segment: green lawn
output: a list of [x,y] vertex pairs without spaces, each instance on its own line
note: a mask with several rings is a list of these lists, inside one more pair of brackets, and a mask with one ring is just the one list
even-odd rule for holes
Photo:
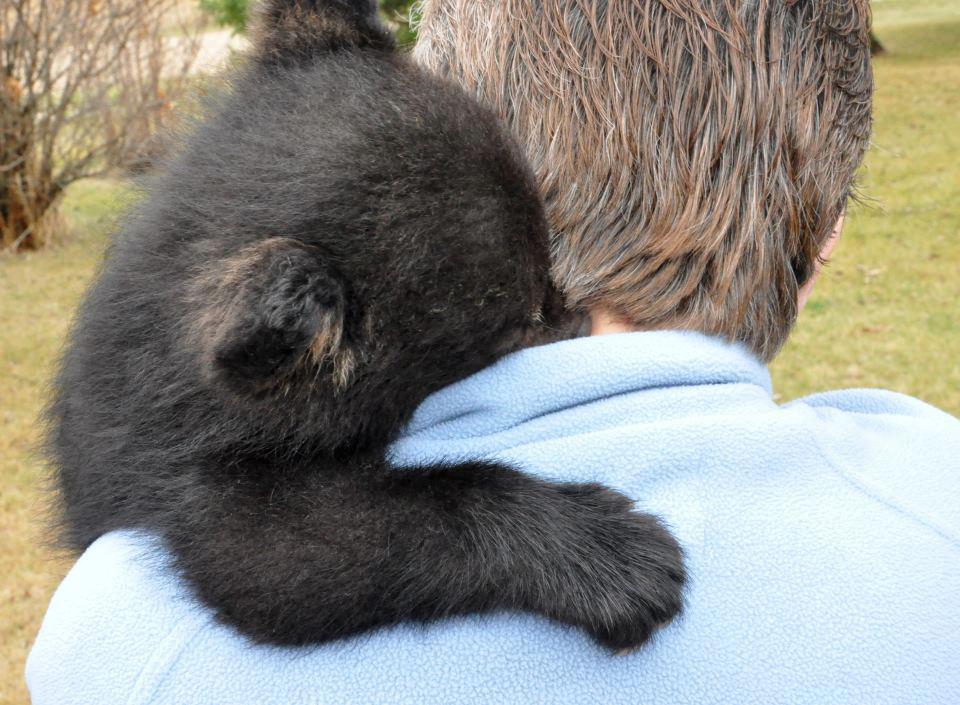
[[71,189],[64,209],[71,226],[68,242],[43,252],[0,257],[0,422],[3,426],[0,435],[0,703],[27,703],[21,675],[26,651],[37,631],[44,607],[66,566],[45,550],[42,518],[44,506],[40,491],[44,468],[35,454],[39,431],[37,419],[50,373],[77,301],[93,273],[118,207],[117,202],[123,188],[114,182],[81,182]]
[[[819,390],[850,386],[881,386],[912,394],[960,415],[960,227],[960,4],[953,0],[878,0],[874,5],[877,32],[889,53],[877,60],[876,133],[861,185],[871,204],[852,209],[844,238],[795,334],[773,368],[776,390],[784,400]],[[37,630],[45,605],[68,563],[54,558],[43,546],[41,484],[44,469],[33,451],[38,438],[37,417],[49,375],[77,299],[96,268],[106,237],[128,191],[120,182],[97,181],[78,184],[70,190],[65,208],[73,230],[62,243],[43,253],[0,258],[0,489],[0,702],[21,705],[28,701],[21,676],[25,654]]]

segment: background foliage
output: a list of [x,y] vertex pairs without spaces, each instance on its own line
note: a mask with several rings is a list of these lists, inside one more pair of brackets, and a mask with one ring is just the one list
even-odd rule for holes
[[104,174],[119,167],[136,168],[146,164],[161,150],[154,137],[174,120],[174,106],[188,91],[188,81],[199,46],[199,24],[190,20],[196,12],[182,14],[182,0],[4,0],[0,5],[0,249],[11,251],[42,248],[63,225],[58,211],[66,187],[78,180]]
[[[238,33],[244,31],[248,20],[249,10],[255,0],[201,0],[200,4],[202,9],[209,13],[217,23],[231,28]],[[410,17],[415,0],[379,0],[382,13],[395,30],[401,44],[409,44],[415,40],[415,31],[411,26]]]
[[243,31],[246,24],[249,0],[201,0],[200,5],[201,9],[208,13],[217,24],[233,28],[237,32]]

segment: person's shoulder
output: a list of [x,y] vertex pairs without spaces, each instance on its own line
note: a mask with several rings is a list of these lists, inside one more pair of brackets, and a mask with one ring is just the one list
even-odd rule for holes
[[784,409],[801,405],[826,411],[830,410],[852,414],[872,416],[896,416],[926,420],[932,423],[945,424],[960,431],[960,420],[930,404],[904,394],[888,390],[869,388],[853,388],[818,393],[806,396],[784,405]]
[[51,601],[26,665],[26,677],[34,705],[55,705],[70,703],[147,702],[158,673],[173,654],[177,653],[211,621],[186,595],[153,539],[139,533],[119,532],[104,536],[88,548],[65,577]]
[[909,517],[917,524],[960,549],[960,504],[955,500],[960,494],[960,420],[931,405],[900,393],[874,389],[853,389],[817,394],[794,401],[783,407],[792,412],[811,416],[811,442],[818,448],[829,467],[853,489],[890,511]]

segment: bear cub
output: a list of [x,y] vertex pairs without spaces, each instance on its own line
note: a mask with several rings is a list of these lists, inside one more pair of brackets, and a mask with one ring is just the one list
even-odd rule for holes
[[487,461],[391,468],[386,451],[425,396],[528,344],[549,340],[563,310],[549,280],[548,234],[537,190],[519,150],[489,112],[452,84],[426,74],[394,49],[392,37],[379,22],[375,0],[267,0],[251,55],[126,220],[78,314],[49,406],[49,444],[61,503],[65,542],[77,552],[113,529],[139,529],[161,538],[182,578],[219,619],[258,643],[311,645],[406,621],[423,622],[461,614],[498,610],[526,610],[581,628],[610,649],[636,648],[679,612],[685,575],[679,545],[654,517],[634,511],[630,499],[596,484],[550,484],[507,465]]

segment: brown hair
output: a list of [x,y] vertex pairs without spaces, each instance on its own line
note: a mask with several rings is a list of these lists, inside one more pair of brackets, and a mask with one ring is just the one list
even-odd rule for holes
[[423,65],[450,76],[489,102],[509,123],[525,145],[542,188],[553,233],[553,273],[573,309],[604,307],[639,328],[679,327],[716,334],[745,343],[764,360],[772,358],[784,342],[796,317],[798,288],[812,276],[820,250],[844,208],[870,136],[872,87],[867,0],[426,0],[415,55]]

